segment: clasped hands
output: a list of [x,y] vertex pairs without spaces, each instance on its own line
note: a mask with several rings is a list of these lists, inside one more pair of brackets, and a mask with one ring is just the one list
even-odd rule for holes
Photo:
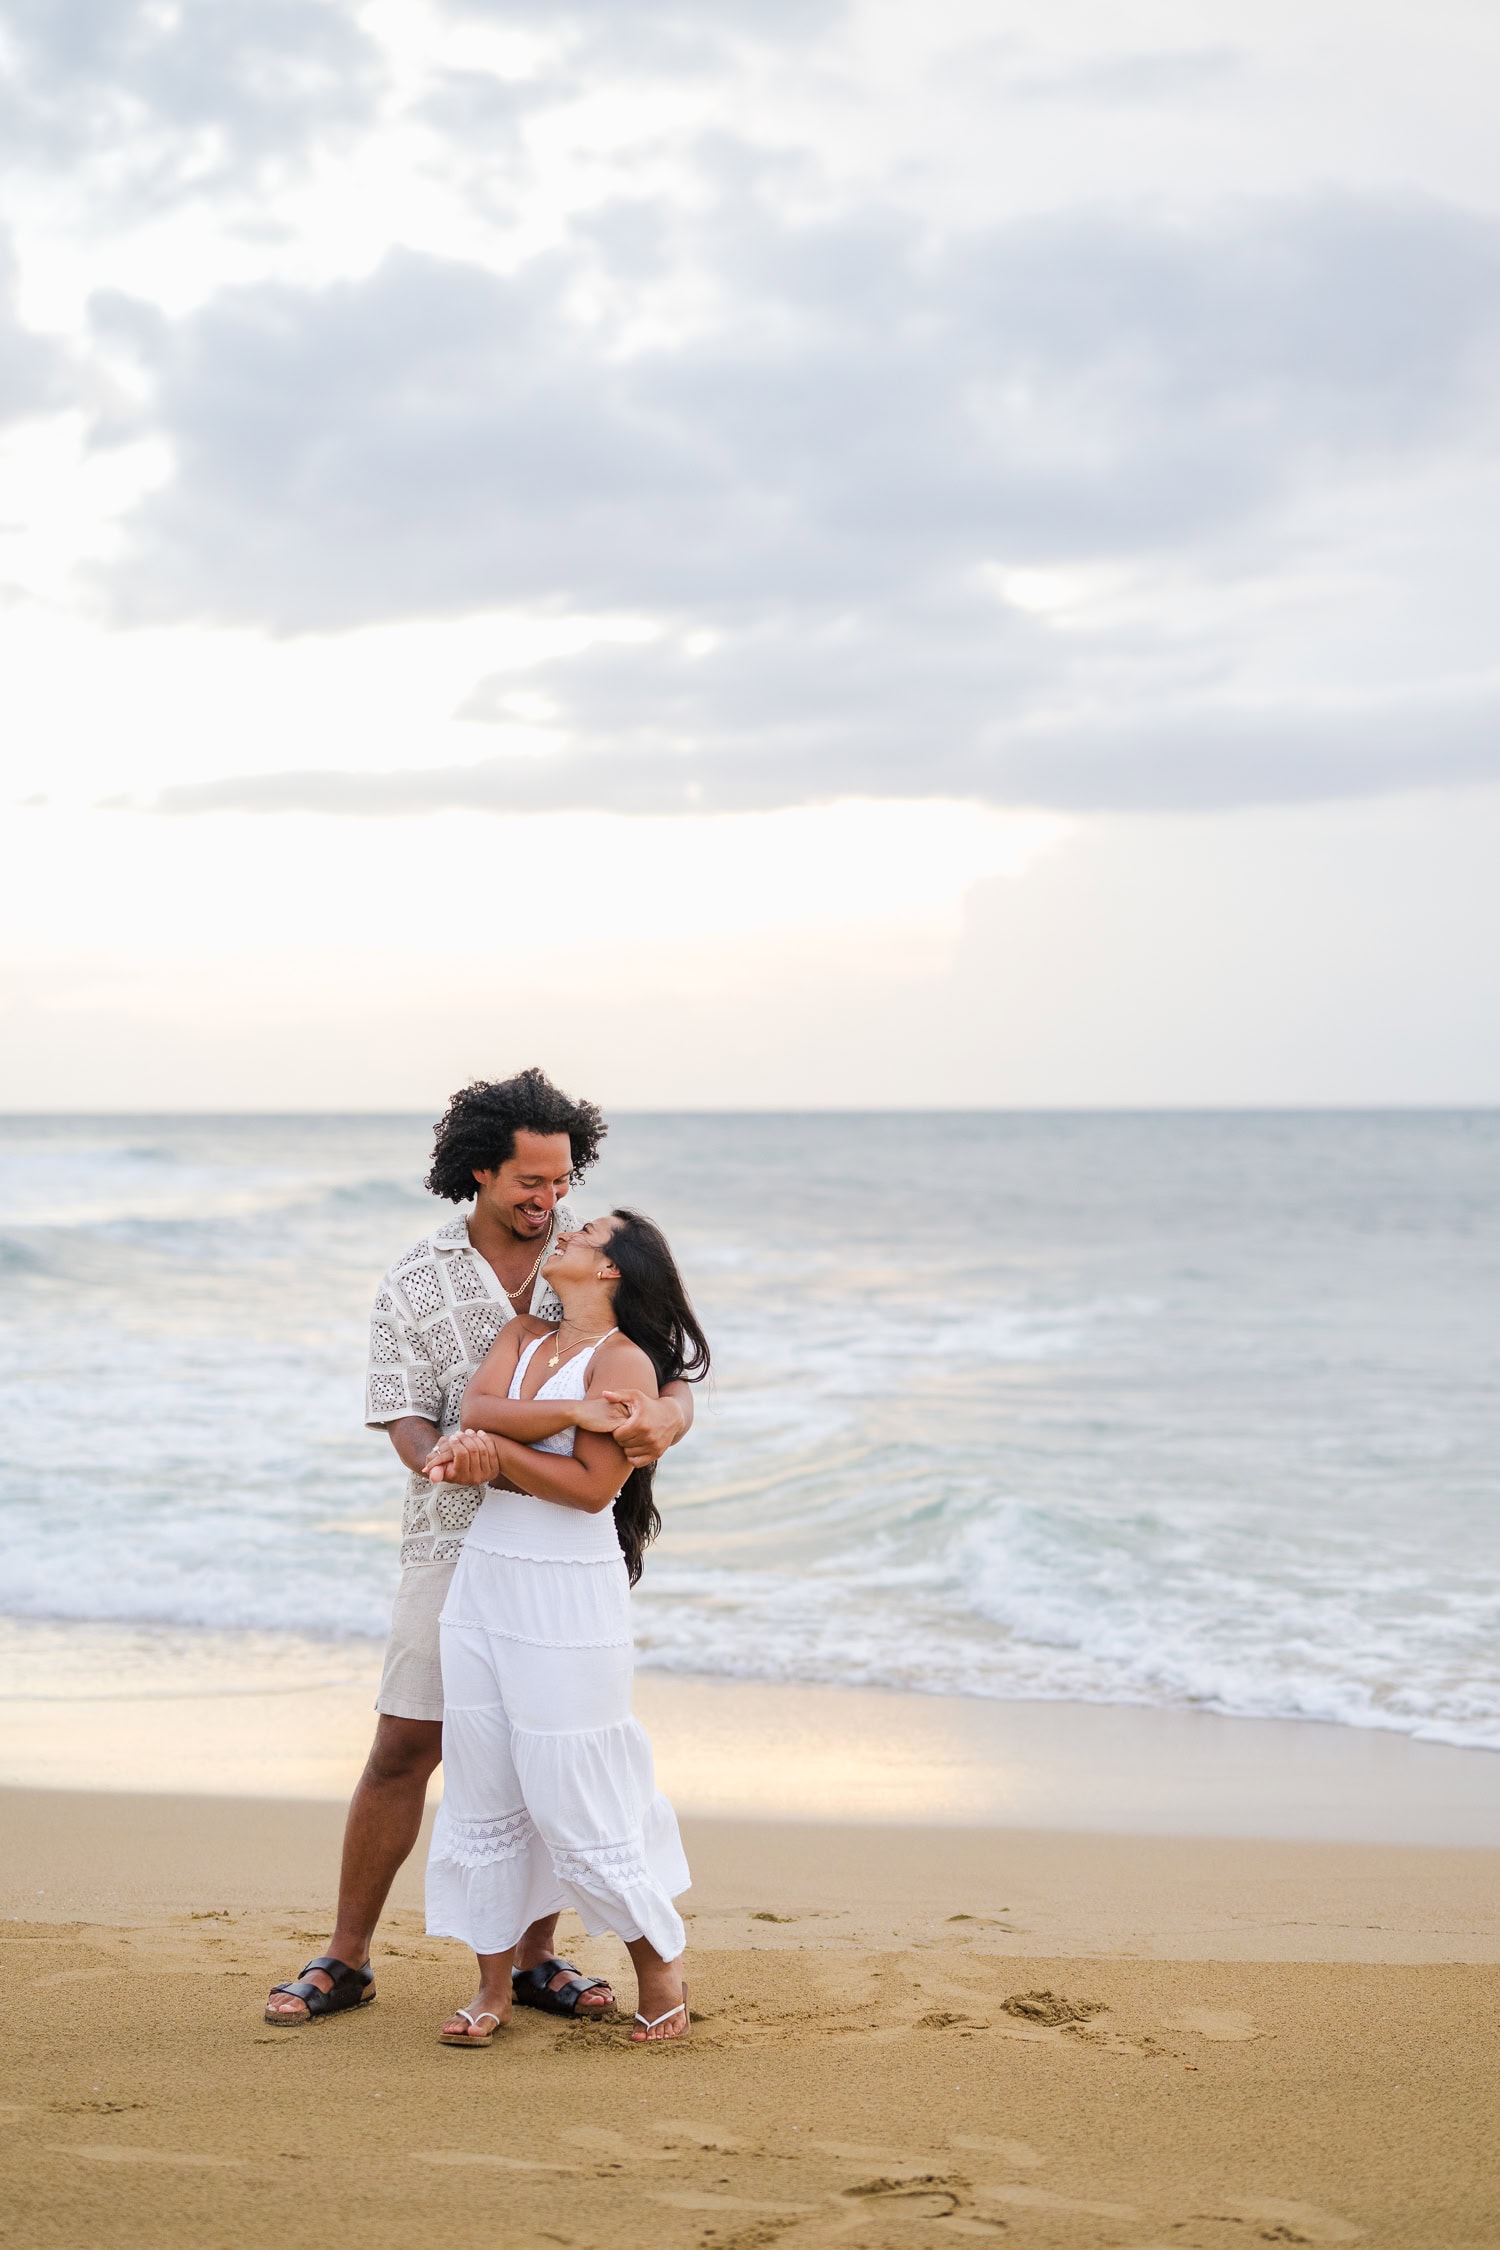
[[[633,1468],[651,1465],[660,1458],[682,1432],[683,1412],[671,1399],[652,1398],[636,1388],[604,1392],[578,1403],[573,1418],[574,1428],[613,1436]],[[477,1486],[503,1480],[500,1445],[494,1433],[466,1429],[438,1441],[423,1464],[422,1474],[431,1481]]]

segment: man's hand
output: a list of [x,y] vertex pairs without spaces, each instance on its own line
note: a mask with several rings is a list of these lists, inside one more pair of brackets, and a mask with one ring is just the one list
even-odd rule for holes
[[628,1409],[625,1419],[612,1428],[611,1433],[633,1468],[652,1465],[662,1457],[683,1433],[687,1421],[680,1406],[670,1398],[651,1398],[639,1389],[604,1390],[600,1395],[603,1399]]
[[499,1447],[492,1434],[476,1431],[464,1431],[443,1439],[433,1448],[421,1471],[430,1481],[476,1486],[487,1484],[500,1474],[501,1460]]

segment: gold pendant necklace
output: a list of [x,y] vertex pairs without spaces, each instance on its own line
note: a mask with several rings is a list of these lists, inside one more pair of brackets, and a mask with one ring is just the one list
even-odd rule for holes
[[[552,1369],[556,1369],[559,1363],[564,1322],[559,1324],[559,1328],[555,1331],[552,1352],[547,1364]],[[616,1328],[612,1328],[593,1339],[583,1338],[578,1348],[582,1348],[591,1341],[596,1345],[616,1333]]]

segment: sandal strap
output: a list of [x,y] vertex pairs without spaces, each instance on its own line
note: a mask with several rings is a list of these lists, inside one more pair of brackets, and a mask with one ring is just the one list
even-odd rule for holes
[[[369,1964],[355,1968],[331,1956],[321,1956],[307,1963],[297,1979],[273,1986],[270,1994],[283,1994],[297,1998],[305,2004],[310,2015],[340,2012],[349,2004],[347,1996],[353,1989],[361,1993],[374,1982],[374,1972]],[[321,1970],[331,1978],[331,1989],[327,1991],[311,1981],[311,1972]]]
[[512,1973],[512,1992],[521,2004],[539,2008],[548,2013],[571,2018],[580,2013],[602,2013],[602,2010],[580,2011],[581,1997],[590,1992],[601,1992],[613,2003],[613,1988],[607,1977],[587,1975],[570,1962],[554,1957],[526,1969],[515,1969]]
[[502,2019],[492,2011],[479,2011],[475,2014],[461,2007],[454,2012],[459,2016],[463,2017],[476,2030],[480,2021],[487,2018],[493,2022],[498,2029]]
[[685,1998],[655,2019],[647,2019],[639,2012],[635,2013],[634,2021],[649,2030],[658,2027],[679,2013],[687,2014],[687,2003]]
[[513,1970],[513,1978],[524,1978],[556,1991],[553,1980],[561,1974],[567,1982],[561,1989],[575,1988],[579,1993],[597,1988],[612,1989],[607,1978],[600,1976],[589,1976],[570,1962],[554,1957],[527,1970]]

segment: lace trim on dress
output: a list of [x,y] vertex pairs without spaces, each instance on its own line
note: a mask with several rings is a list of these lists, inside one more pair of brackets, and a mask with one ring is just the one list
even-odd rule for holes
[[555,1871],[560,1880],[588,1892],[618,1894],[643,1886],[653,1886],[653,1880],[640,1840],[625,1843],[592,1845],[579,1851],[552,1846],[551,1855]]
[[494,1865],[523,1858],[528,1852],[536,1832],[529,1812],[525,1808],[487,1820],[463,1820],[440,1810],[432,1846],[432,1859],[470,1868]]

